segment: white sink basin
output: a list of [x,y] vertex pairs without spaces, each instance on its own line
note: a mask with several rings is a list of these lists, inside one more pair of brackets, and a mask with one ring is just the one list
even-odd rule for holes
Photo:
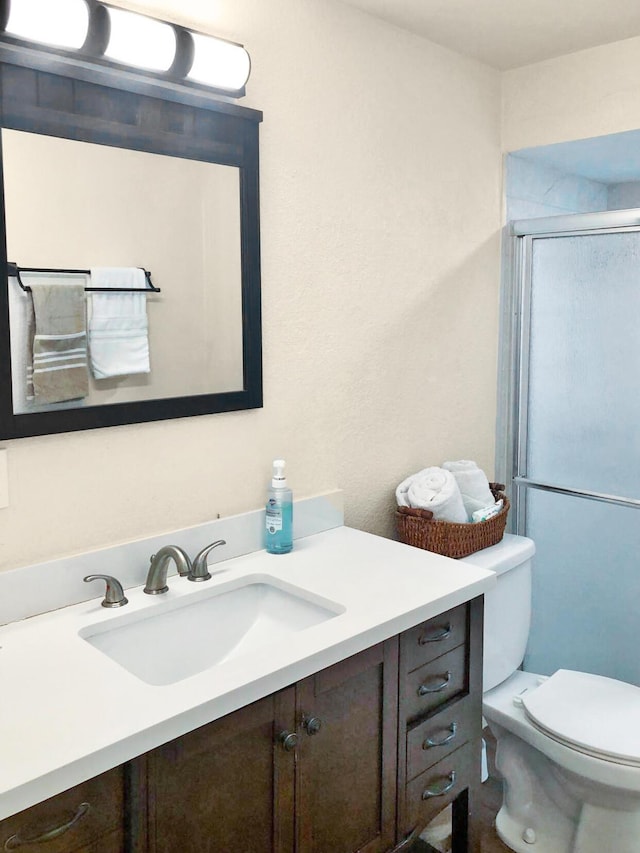
[[81,629],[80,636],[140,679],[152,685],[165,685],[174,683],[242,655],[260,652],[272,644],[293,639],[295,634],[341,614],[345,609],[337,604],[265,575],[253,575],[195,595],[154,604],[137,612],[119,615],[112,619]]

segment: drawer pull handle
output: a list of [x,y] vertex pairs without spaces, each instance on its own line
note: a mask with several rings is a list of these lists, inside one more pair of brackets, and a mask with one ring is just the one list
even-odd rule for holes
[[429,643],[442,641],[448,638],[452,632],[452,628],[450,623],[447,623],[444,627],[430,634],[426,633],[421,635],[418,641],[419,645],[423,646]]
[[454,788],[456,781],[456,772],[454,769],[444,781],[436,786],[425,789],[422,794],[422,799],[425,800],[436,797],[444,796]]
[[449,670],[444,677],[443,681],[433,685],[425,684],[424,683],[420,685],[417,691],[418,695],[422,697],[432,693],[440,692],[448,687],[451,677],[451,672]]
[[457,731],[457,723],[453,722],[449,730],[449,734],[441,740],[435,740],[431,738],[426,738],[422,747],[424,751],[430,748],[444,746],[450,743],[455,739]]
[[36,837],[23,838],[17,833],[8,838],[4,845],[4,851],[10,851],[15,850],[23,846],[44,843],[57,839],[75,826],[90,809],[89,803],[83,802],[78,807],[73,817],[66,823],[60,826],[50,830]]

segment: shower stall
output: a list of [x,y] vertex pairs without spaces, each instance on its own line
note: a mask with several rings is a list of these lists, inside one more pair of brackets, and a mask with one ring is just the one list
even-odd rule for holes
[[559,668],[583,670],[640,684],[640,209],[512,221],[503,311],[498,428],[498,474],[511,484],[513,531],[533,538],[537,546],[533,585],[533,618],[525,669],[548,674]]

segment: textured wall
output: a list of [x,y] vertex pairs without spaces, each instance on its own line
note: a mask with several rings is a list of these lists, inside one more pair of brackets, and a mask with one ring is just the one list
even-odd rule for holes
[[640,37],[626,40],[527,66],[503,74],[503,147],[506,151],[570,140],[583,139],[640,128]]
[[472,457],[493,473],[500,210],[500,78],[496,72],[330,0],[182,0],[137,3],[129,6],[245,43],[252,56],[253,70],[244,104],[265,110],[261,134],[261,191],[265,406],[258,410],[8,442],[12,506],[0,512],[1,567],[8,568],[190,524],[261,506],[272,457],[282,454],[288,461],[291,486],[300,497],[336,487],[344,488],[347,524],[378,533],[392,534],[393,488],[411,470],[449,458]]

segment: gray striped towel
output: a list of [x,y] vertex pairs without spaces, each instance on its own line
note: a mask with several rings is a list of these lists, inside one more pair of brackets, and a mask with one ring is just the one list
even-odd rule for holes
[[88,395],[86,309],[85,293],[83,284],[49,284],[31,283],[35,319],[35,332],[33,342],[33,388],[36,401],[53,403],[82,398]]

